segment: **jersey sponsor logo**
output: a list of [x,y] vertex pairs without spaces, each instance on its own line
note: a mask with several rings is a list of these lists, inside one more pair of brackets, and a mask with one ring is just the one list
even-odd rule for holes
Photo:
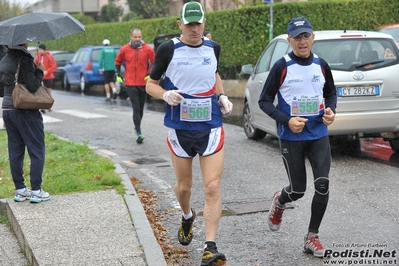
[[204,58],[203,63],[202,61],[202,65],[210,65],[211,63],[211,58]]
[[178,66],[185,65],[192,65],[192,63],[188,62],[178,62],[177,64]]
[[313,77],[311,81],[312,82],[320,82],[320,75],[313,75]]
[[293,83],[298,83],[303,82],[303,77],[300,75],[296,76],[293,76],[291,79],[287,80],[288,84]]

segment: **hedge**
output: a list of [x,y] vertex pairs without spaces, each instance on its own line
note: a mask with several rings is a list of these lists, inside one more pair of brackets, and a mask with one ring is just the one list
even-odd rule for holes
[[[331,30],[335,29],[348,30],[373,30],[380,25],[399,22],[399,0],[327,0],[325,1],[278,3],[273,3],[273,36],[286,33],[286,26],[292,17],[304,16],[312,23],[314,30]],[[223,79],[235,79],[239,77],[240,68],[244,64],[255,64],[257,59],[269,41],[269,34],[270,10],[268,4],[210,12],[206,13],[207,19],[205,29],[211,32],[214,40],[220,43],[222,47],[221,59],[219,69]],[[110,39],[112,44],[126,44],[129,40],[129,33],[132,28],[140,28],[145,42],[152,43],[155,36],[159,34],[180,32],[176,22],[177,16],[171,17],[123,22],[90,24],[86,26],[86,32],[57,40],[45,42],[51,50],[75,50],[84,45],[101,45],[104,38]]]

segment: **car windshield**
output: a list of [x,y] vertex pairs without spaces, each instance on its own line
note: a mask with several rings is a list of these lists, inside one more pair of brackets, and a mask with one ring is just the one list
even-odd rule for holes
[[315,40],[312,50],[317,55],[326,60],[332,70],[351,71],[361,68],[363,70],[381,68],[389,66],[398,63],[398,49],[395,43],[388,39],[377,39],[367,38],[362,39],[356,38],[351,39],[327,40]]
[[74,54],[72,53],[59,53],[57,54],[53,54],[53,58],[54,57],[56,61],[67,61],[71,60]]

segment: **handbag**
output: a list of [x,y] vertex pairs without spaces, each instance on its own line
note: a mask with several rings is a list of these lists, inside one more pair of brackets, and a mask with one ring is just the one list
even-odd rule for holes
[[35,93],[31,93],[26,87],[25,84],[18,83],[18,77],[20,68],[21,58],[18,63],[17,71],[15,75],[15,85],[14,89],[12,93],[12,97],[15,108],[20,109],[50,109],[54,102],[54,100],[47,91],[43,85],[40,85],[39,89]]

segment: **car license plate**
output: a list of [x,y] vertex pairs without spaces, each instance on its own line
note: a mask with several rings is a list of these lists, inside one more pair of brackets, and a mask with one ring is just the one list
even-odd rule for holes
[[338,96],[341,97],[345,97],[364,96],[373,96],[380,95],[380,93],[379,86],[377,85],[375,86],[371,86],[351,87],[339,87],[337,88]]

